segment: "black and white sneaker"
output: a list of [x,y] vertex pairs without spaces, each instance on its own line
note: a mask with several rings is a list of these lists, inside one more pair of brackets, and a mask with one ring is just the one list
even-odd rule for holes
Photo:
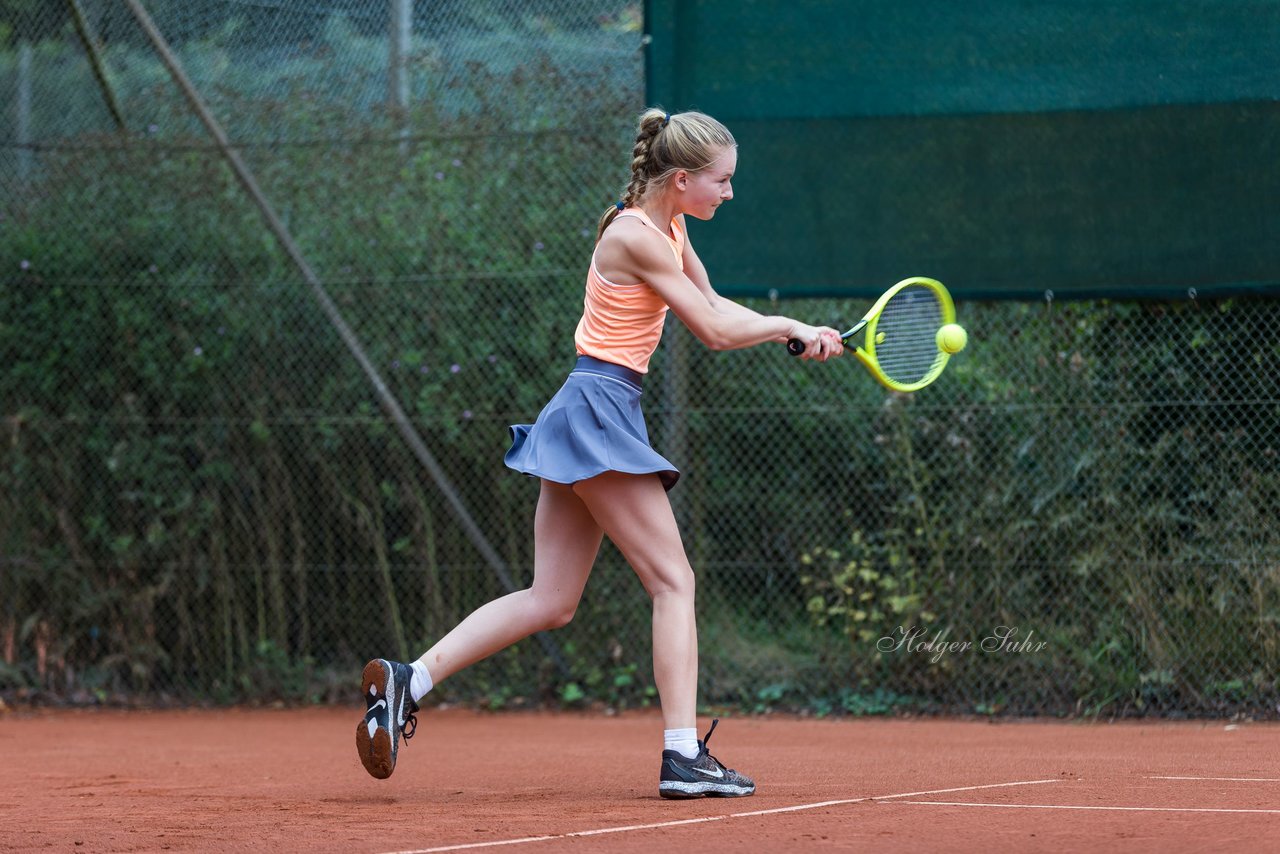
[[659,790],[663,798],[683,799],[701,797],[740,797],[755,794],[755,784],[751,779],[731,769],[727,768],[708,752],[707,744],[718,723],[716,718],[704,739],[699,740],[699,754],[693,759],[687,759],[677,751],[663,750]]
[[362,764],[369,774],[378,779],[388,778],[395,769],[399,741],[402,734],[406,742],[414,735],[417,723],[415,715],[419,707],[410,697],[410,685],[412,670],[409,665],[376,658],[367,663],[362,673],[362,690],[367,706],[366,713],[356,729],[356,745]]

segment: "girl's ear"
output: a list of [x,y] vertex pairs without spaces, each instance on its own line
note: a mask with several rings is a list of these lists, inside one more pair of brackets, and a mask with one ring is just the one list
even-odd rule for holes
[[672,185],[676,188],[682,191],[687,189],[689,178],[689,172],[686,170],[679,170],[672,176]]

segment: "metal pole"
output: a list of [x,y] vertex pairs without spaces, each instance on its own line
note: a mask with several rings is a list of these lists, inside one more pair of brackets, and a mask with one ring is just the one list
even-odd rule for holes
[[[504,563],[477,525],[444,471],[415,430],[406,414],[388,388],[292,237],[220,125],[206,106],[177,58],[139,0],[124,0],[192,107],[216,142],[219,149],[258,208],[272,233],[310,287],[322,310],[370,381],[379,401],[412,451],[423,465],[445,498],[460,525],[508,591],[516,591],[516,586]],[[556,643],[543,632],[535,635],[546,653],[556,664],[563,676],[571,674],[568,665]]]
[[106,76],[105,69],[96,40],[91,32],[78,0],[67,0],[78,37],[82,44],[96,80],[102,92],[107,107],[119,130],[125,131],[125,124],[113,91]]
[[389,60],[389,96],[392,103],[397,109],[404,110],[408,108],[409,100],[409,80],[407,62],[411,48],[412,26],[412,0],[391,0]]
[[17,94],[15,109],[15,133],[17,145],[17,170],[19,180],[25,183],[29,178],[32,166],[31,135],[32,77],[32,47],[28,41],[22,40],[18,45]]
[[395,115],[401,123],[400,134],[402,141],[399,148],[402,157],[407,157],[408,153],[410,89],[408,59],[411,49],[413,0],[391,0],[389,59],[388,77],[389,83],[389,98]]

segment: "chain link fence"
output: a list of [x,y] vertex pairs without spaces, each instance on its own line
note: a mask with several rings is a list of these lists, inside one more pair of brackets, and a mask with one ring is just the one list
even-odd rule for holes
[[[508,424],[530,421],[567,373],[597,216],[621,189],[644,90],[640,4],[606,0],[483,3],[350,0],[145,2],[146,8],[316,277],[314,283],[290,260],[123,2],[10,3],[0,3],[0,442],[0,692],[9,699],[120,702],[347,701],[361,663],[373,656],[413,658],[479,604],[530,580],[535,482],[502,466]],[[646,384],[645,407],[656,446],[686,472],[672,497],[699,580],[702,701],[710,706],[859,714],[918,711],[1042,714],[1275,715],[1280,697],[1280,353],[1277,302],[1195,300],[1174,302],[960,303],[972,341],[937,384],[911,397],[883,392],[854,362],[804,365],[777,348],[712,354],[673,320]],[[648,598],[619,554],[606,543],[573,624],[497,655],[445,682],[433,698],[490,705],[653,705]],[[834,324],[861,315],[866,301],[789,301],[752,307]],[[403,423],[378,404],[383,391],[403,409]]]

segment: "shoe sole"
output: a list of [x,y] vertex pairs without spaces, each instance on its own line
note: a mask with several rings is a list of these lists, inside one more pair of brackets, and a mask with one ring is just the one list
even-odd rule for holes
[[749,788],[723,784],[703,783],[688,783],[664,781],[660,783],[660,796],[669,799],[692,799],[702,797],[744,797],[753,795],[755,791],[754,785]]
[[[356,728],[356,747],[363,766],[373,778],[387,779],[395,769],[395,756],[391,731],[378,726],[371,736],[366,720],[362,718]],[[368,703],[368,698],[387,700],[386,687],[393,675],[382,660],[374,660],[365,665],[362,674],[362,693]],[[391,704],[388,699],[388,720],[394,726],[394,711],[389,708]]]

